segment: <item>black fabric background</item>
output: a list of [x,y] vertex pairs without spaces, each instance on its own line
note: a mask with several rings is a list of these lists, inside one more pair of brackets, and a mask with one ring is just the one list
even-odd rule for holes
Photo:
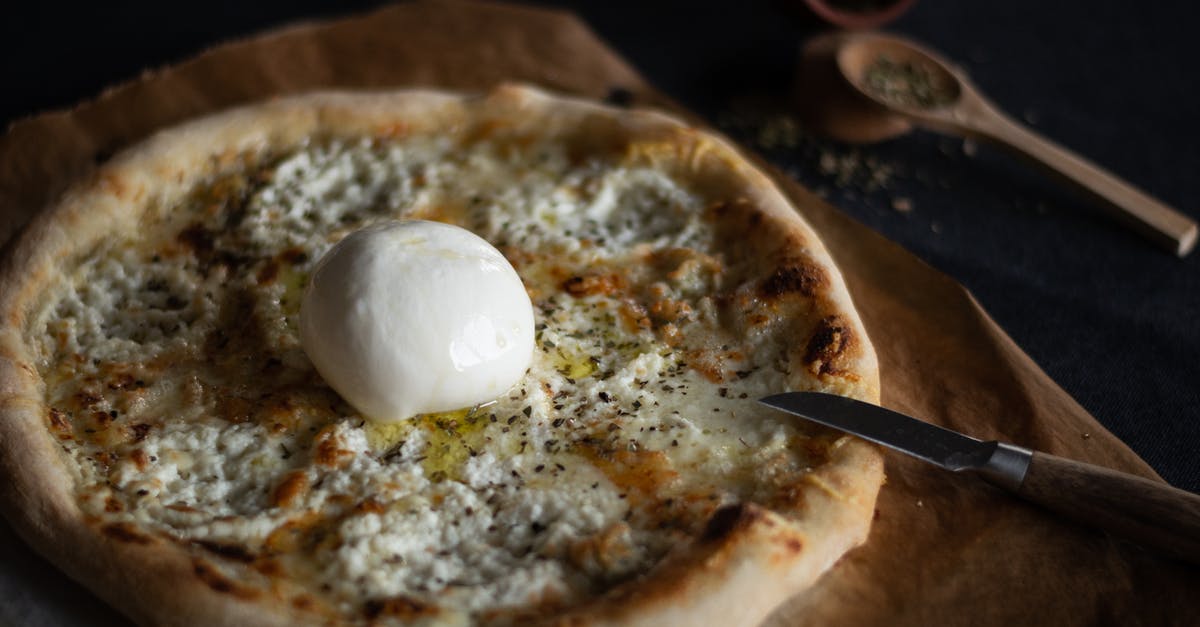
[[[1200,253],[1178,260],[1101,217],[1092,207],[1012,158],[983,146],[968,156],[959,140],[919,132],[862,150],[805,137],[763,150],[770,160],[853,216],[966,285],[1006,331],[1071,395],[1175,485],[1200,492],[1200,468],[1193,448],[1200,444]],[[922,0],[888,29],[918,38],[964,66],[981,89],[1007,111],[1191,216],[1200,219],[1200,80],[1195,25],[1200,22],[1200,8],[1188,1],[1133,3],[1119,0],[1005,1]],[[120,5],[43,3],[7,10],[0,22],[0,122],[73,104],[148,69],[179,61],[211,45],[291,22],[366,10],[379,2],[262,1],[252,2],[133,2]],[[748,0],[722,3],[554,2],[574,10],[662,90],[752,146],[762,129],[733,115],[740,110],[787,112],[800,43],[822,27],[798,2]],[[852,184],[843,188],[821,167],[822,155],[849,155],[882,163],[893,172],[883,190]],[[897,211],[908,200],[912,211]]]

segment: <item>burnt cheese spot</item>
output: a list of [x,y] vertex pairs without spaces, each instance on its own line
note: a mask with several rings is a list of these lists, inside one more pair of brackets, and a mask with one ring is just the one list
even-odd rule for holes
[[152,428],[151,424],[142,423],[138,423],[130,426],[131,435],[134,442],[141,442],[147,438]]
[[617,274],[594,274],[592,275],[578,275],[567,279],[561,286],[563,290],[575,297],[579,297],[597,294],[611,295],[621,290],[624,286],[624,280]]

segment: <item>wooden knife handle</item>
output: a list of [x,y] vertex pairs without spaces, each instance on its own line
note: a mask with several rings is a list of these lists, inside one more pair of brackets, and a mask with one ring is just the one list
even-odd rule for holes
[[1017,494],[1083,524],[1108,531],[1114,535],[1138,544],[1159,550],[1192,563],[1200,563],[1200,496],[1162,483],[1096,466],[1042,453],[1034,452],[1023,481],[1017,490]]

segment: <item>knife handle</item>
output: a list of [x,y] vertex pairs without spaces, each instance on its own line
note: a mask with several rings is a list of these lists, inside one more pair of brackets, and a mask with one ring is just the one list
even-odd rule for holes
[[1016,494],[1083,524],[1104,530],[1129,541],[1170,554],[1192,563],[1200,563],[1200,496],[1162,483],[1101,467],[1033,451],[1024,479],[1016,490]]

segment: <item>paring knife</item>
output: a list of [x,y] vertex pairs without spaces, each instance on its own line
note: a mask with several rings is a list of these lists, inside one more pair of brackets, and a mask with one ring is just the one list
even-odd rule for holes
[[1000,487],[1087,526],[1101,529],[1127,540],[1194,563],[1200,563],[1200,496],[1163,483],[995,441],[983,441],[868,403],[835,395],[812,392],[793,392],[768,396],[758,401],[768,406],[873,441],[955,472],[970,471]]

